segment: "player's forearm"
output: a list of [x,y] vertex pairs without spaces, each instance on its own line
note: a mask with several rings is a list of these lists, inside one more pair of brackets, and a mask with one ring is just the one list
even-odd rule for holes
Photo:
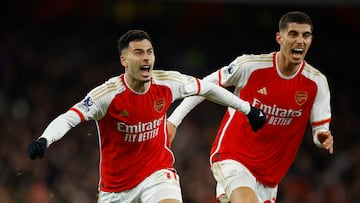
[[184,99],[180,104],[174,111],[168,119],[168,121],[175,125],[177,127],[179,126],[186,115],[194,108],[206,98],[207,99],[213,102],[224,106],[228,106],[238,110],[239,111],[245,113],[243,114],[248,114],[250,111],[250,104],[236,96],[226,89],[212,83],[204,80],[200,80],[201,92],[200,90],[199,96],[191,96]]
[[248,102],[241,99],[226,89],[212,83],[207,82],[205,81],[201,81],[201,90],[200,95],[201,95],[205,97],[209,100],[216,103],[224,106],[228,106],[238,110],[246,115],[250,112],[250,105]]
[[173,112],[168,119],[168,121],[175,125],[177,127],[179,126],[186,115],[194,108],[205,99],[204,97],[200,96],[192,96],[185,98],[180,104]]
[[43,134],[39,137],[43,137],[46,138],[47,142],[47,147],[51,144],[60,139],[73,127],[77,126],[81,121],[81,120],[77,114],[73,111],[70,110],[65,113],[60,115],[51,122],[44,131]]

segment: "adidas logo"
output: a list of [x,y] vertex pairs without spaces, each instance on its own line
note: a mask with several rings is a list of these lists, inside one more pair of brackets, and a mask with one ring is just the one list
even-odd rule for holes
[[122,111],[117,115],[127,117],[129,116],[129,113],[125,110]]
[[257,93],[265,95],[267,95],[267,91],[266,87],[263,87],[257,91]]

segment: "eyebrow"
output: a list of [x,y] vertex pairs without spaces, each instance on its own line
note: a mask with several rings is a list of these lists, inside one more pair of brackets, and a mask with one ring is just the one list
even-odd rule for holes
[[310,31],[301,32],[294,30],[288,30],[288,33],[295,33],[308,34],[312,34],[312,32]]
[[138,51],[145,52],[154,50],[154,49],[152,46],[151,48],[145,49],[139,48],[135,48],[133,51],[133,52]]

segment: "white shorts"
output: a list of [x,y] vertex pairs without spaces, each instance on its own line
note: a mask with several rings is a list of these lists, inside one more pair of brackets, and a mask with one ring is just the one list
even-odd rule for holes
[[162,200],[167,199],[175,199],[182,203],[182,197],[179,179],[179,176],[174,171],[163,169],[152,174],[134,188],[125,191],[119,192],[105,192],[101,191],[99,192],[98,203],[142,203],[157,203]]
[[242,186],[249,187],[254,190],[258,198],[258,202],[267,202],[272,203],[276,201],[278,186],[272,188],[265,186],[258,182],[252,174],[245,166],[238,162],[233,160],[224,160],[217,162],[213,163],[211,168],[213,175],[217,182],[216,189],[216,197],[221,203],[225,203],[230,202],[230,196],[232,192],[237,188]]

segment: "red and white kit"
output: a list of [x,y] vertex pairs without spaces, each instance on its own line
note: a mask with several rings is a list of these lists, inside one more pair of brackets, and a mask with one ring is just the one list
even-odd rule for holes
[[136,93],[126,84],[124,75],[113,77],[103,84],[91,90],[83,100],[76,104],[69,110],[52,121],[41,136],[48,140],[48,146],[61,138],[72,128],[85,121],[96,120],[100,149],[100,171],[99,190],[106,192],[117,192],[131,189],[155,172],[161,169],[168,169],[173,170],[174,156],[169,147],[166,125],[166,113],[171,103],[176,100],[191,95],[206,95],[214,101],[220,104],[231,106],[244,112],[249,112],[250,106],[248,102],[242,101],[231,93],[211,83],[202,81],[194,77],[170,71],[153,70],[150,87],[145,93]]
[[[310,122],[314,136],[317,131],[328,130],[331,118],[330,99],[330,94],[327,81],[324,75],[304,61],[296,74],[289,77],[282,74],[277,67],[277,53],[271,53],[260,55],[243,55],[237,58],[230,64],[207,76],[204,80],[212,82],[224,87],[235,87],[234,94],[247,101],[253,106],[262,109],[268,118],[263,128],[255,132],[251,128],[245,116],[231,108],[226,111],[213,145],[211,151],[210,159],[211,163],[229,159],[240,162],[255,176],[257,181],[268,187],[275,187],[286,173],[294,160],[310,117]],[[204,99],[197,97],[185,99],[169,118],[172,123],[179,125],[188,111],[183,109],[187,106],[195,106]],[[315,144],[320,145],[318,140],[314,139]]]

